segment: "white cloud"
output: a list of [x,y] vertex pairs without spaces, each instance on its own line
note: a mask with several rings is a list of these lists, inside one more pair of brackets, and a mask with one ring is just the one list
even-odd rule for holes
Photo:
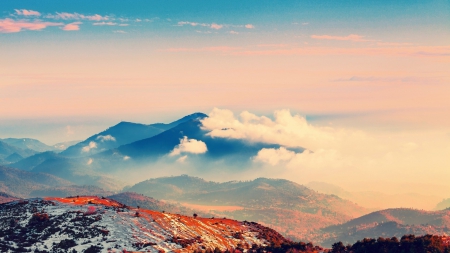
[[292,115],[289,110],[283,110],[275,111],[274,116],[274,120],[264,116],[258,116],[247,111],[242,112],[237,119],[230,110],[225,110],[214,108],[209,117],[202,120],[203,129],[211,131],[208,133],[211,137],[241,139],[245,139],[249,141],[277,144],[290,147],[305,147],[310,149],[314,149],[320,147],[330,147],[336,140],[336,134],[334,129],[327,127],[318,127],[310,125],[305,118],[298,115]]
[[282,147],[278,149],[270,148],[265,148],[259,151],[257,155],[253,159],[254,162],[260,162],[268,164],[272,166],[282,165],[290,169],[328,169],[345,167],[345,166],[349,167],[353,165],[353,159],[350,157],[343,157],[337,150],[331,149],[326,150],[324,149],[320,149],[314,152],[307,150],[301,153],[297,153],[286,149]]
[[261,162],[269,164],[273,166],[277,165],[281,162],[284,162],[289,161],[295,157],[296,153],[287,149],[283,147],[278,148],[280,149],[268,148],[264,148],[259,151],[257,155],[252,159],[256,162]]
[[186,155],[179,157],[176,161],[176,162],[181,163],[185,163],[186,160],[188,156]]
[[96,137],[96,140],[98,140],[102,142],[109,141],[114,141],[115,143],[116,139],[116,138],[110,135],[104,135],[106,136],[100,135]]
[[15,9],[16,14],[26,16],[40,16],[41,14],[37,11],[23,9],[17,10],[19,9]]
[[123,159],[125,161],[129,160],[130,159],[132,158],[128,156],[124,156]]
[[98,14],[92,15],[85,15],[77,13],[69,13],[65,12],[59,13],[57,11],[56,15],[50,14],[45,17],[48,18],[58,19],[69,20],[84,20],[97,21],[108,20],[109,18],[110,17],[104,16],[102,16]]
[[224,27],[223,26],[223,25],[218,24],[214,23],[213,22],[210,26],[210,28],[218,30]]
[[254,29],[255,27],[251,24],[247,24],[246,23],[245,28],[250,29]]
[[91,158],[90,158],[87,163],[87,165],[91,165],[93,163],[93,159]]
[[310,37],[314,39],[325,40],[330,40],[345,41],[362,42],[369,41],[371,40],[368,40],[364,39],[364,36],[353,34],[351,34],[347,36],[341,36],[323,35],[313,35]]
[[113,22],[106,22],[102,21],[104,22],[98,22],[91,24],[97,26],[102,26],[106,25],[111,26],[117,25],[117,23]]
[[115,33],[119,33],[123,34],[128,33],[122,30],[116,30],[114,31],[112,32]]
[[183,153],[202,154],[206,152],[207,152],[207,147],[206,145],[202,140],[188,139],[185,135],[184,138],[180,140],[180,144],[175,147],[170,153],[169,156],[174,156],[179,155]]
[[97,148],[97,143],[93,141],[91,141],[88,145],[83,147],[82,150],[82,152],[90,152],[91,149]]

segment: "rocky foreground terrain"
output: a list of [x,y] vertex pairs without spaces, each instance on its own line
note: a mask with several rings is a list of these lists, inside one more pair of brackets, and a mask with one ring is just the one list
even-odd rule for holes
[[81,197],[53,198],[40,198],[24,200],[18,200],[0,205],[0,252],[120,252],[127,251],[150,252],[192,252],[201,250],[222,251],[239,249],[243,251],[247,248],[277,244],[289,242],[273,230],[252,222],[241,222],[224,218],[202,218],[195,215],[191,217],[126,206],[114,200],[105,198],[85,196]]

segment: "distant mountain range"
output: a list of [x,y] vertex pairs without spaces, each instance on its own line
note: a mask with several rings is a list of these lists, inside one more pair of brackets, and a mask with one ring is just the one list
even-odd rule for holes
[[195,113],[190,115],[189,115],[182,118],[169,124],[159,123],[147,125],[129,122],[121,122],[116,125],[111,127],[106,130],[92,136],[83,141],[72,146],[63,151],[61,154],[68,157],[74,157],[87,156],[111,149],[119,147],[126,144],[145,139],[150,138],[157,135],[182,123],[206,117],[206,115],[202,113]]
[[450,198],[446,198],[448,199],[445,199],[438,203],[434,209],[435,210],[441,210],[450,208]]
[[296,240],[303,240],[311,231],[334,224],[342,223],[366,213],[365,209],[336,196],[321,194],[287,180],[260,178],[250,181],[235,181],[223,183],[218,183],[184,175],[184,176],[157,178],[144,181],[133,186],[127,190],[139,193],[159,199],[170,200],[194,208],[209,208],[212,213],[222,216],[255,221],[267,225]]
[[6,142],[2,140],[0,140],[0,164],[8,164],[12,162],[15,162],[19,160],[37,153],[36,151],[29,149],[25,148],[25,149],[21,148],[11,145]]
[[430,195],[424,195],[416,193],[398,193],[389,194],[373,191],[367,191],[351,192],[332,184],[321,182],[309,182],[306,186],[321,193],[329,194],[333,194],[342,198],[347,199],[373,211],[384,209],[401,207],[408,208],[412,207],[420,209],[432,210],[440,199],[438,196]]
[[444,235],[450,234],[450,210],[436,211],[424,211],[415,209],[398,208],[383,210],[371,213],[339,225],[336,225],[321,229],[315,236],[311,238],[314,242],[326,247],[330,247],[333,242],[342,241],[345,245],[354,243],[363,238],[375,238],[382,237],[387,238],[396,237],[400,237],[404,235],[411,234],[418,236],[427,234]]

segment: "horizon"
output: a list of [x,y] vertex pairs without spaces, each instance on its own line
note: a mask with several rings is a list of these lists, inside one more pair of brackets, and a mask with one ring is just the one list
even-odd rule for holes
[[[405,1],[312,1],[287,0],[281,3],[241,1],[136,1],[132,4],[118,0],[73,3],[51,0],[44,3],[32,0],[7,1],[0,6],[0,138],[34,138],[48,145],[76,140],[81,142],[123,121],[145,124],[169,123],[195,112],[205,113],[210,117],[201,120],[203,135],[194,132],[191,136],[175,133],[160,143],[178,142],[160,153],[140,154],[135,150],[152,153],[154,146],[132,146],[137,155],[156,157],[150,165],[138,160],[129,169],[125,161],[135,162],[122,146],[155,137],[146,132],[141,139],[115,146],[107,141],[116,140],[114,136],[102,136],[91,143],[82,143],[70,157],[83,169],[90,172],[118,164],[125,170],[108,174],[130,184],[149,176],[163,176],[175,173],[199,176],[208,180],[246,180],[261,177],[276,177],[303,184],[315,181],[333,184],[351,192],[373,191],[392,194],[414,193],[423,197],[420,204],[427,205],[438,198],[449,198],[450,164],[450,1],[435,0],[425,3]],[[207,156],[211,150],[225,143],[232,150]],[[102,157],[94,155],[109,151],[122,157]],[[236,161],[229,157],[241,155]]]

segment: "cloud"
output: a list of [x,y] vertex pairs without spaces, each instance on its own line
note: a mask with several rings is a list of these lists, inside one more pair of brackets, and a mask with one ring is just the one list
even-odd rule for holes
[[255,27],[251,24],[246,24],[244,27],[248,29],[254,29]]
[[215,47],[211,47],[193,48],[169,48],[161,51],[174,52],[228,52],[240,49],[239,47],[219,46]]
[[68,24],[63,27],[62,30],[67,31],[76,31],[80,30],[79,25],[83,23],[80,22],[75,22]]
[[129,156],[124,156],[123,159],[125,161],[129,160],[132,158]]
[[347,41],[359,42],[370,41],[368,40],[362,39],[365,37],[363,36],[362,36],[354,34],[351,34],[347,36],[340,36],[322,35],[311,35],[311,38],[315,39],[324,40],[330,40]]
[[106,22],[102,21],[104,22],[98,22],[91,24],[97,26],[102,26],[106,25],[111,26],[117,25],[117,23],[113,22]]
[[369,56],[392,56],[415,57],[431,57],[435,58],[448,57],[450,56],[450,46],[422,46],[400,47],[366,47],[360,48],[352,47],[354,48],[330,47],[315,47],[303,46],[305,47],[300,47],[281,49],[256,50],[254,49],[244,50],[231,52],[232,55],[246,55],[250,56],[255,55],[255,56],[264,55],[346,55]]
[[69,136],[74,134],[75,133],[72,129],[70,125],[67,125],[66,128],[66,135]]
[[47,28],[45,27],[54,26],[61,26],[65,24],[61,23],[47,22],[37,21],[33,21],[15,20],[8,18],[1,20],[0,18],[0,33],[12,33],[19,32],[23,30],[41,30]]
[[350,157],[343,157],[337,150],[331,149],[319,149],[314,152],[307,150],[301,153],[294,152],[281,147],[277,149],[271,148],[265,148],[259,151],[257,155],[253,159],[253,161],[267,164],[273,166],[282,165],[289,169],[306,169],[310,170],[329,169],[333,169],[352,166],[353,162]]
[[114,31],[112,32],[115,33],[119,33],[123,34],[128,33],[122,30],[116,30]]
[[87,163],[87,165],[91,165],[93,163],[93,159],[91,158],[90,158]]
[[273,166],[277,165],[278,164],[283,161],[289,161],[294,157],[295,157],[296,153],[285,148],[283,147],[278,148],[280,149],[267,148],[261,149],[258,153],[253,159],[256,162],[261,162],[269,164]]
[[299,115],[292,115],[289,110],[279,110],[274,112],[274,120],[264,116],[258,116],[247,111],[242,112],[237,119],[230,110],[214,108],[207,118],[202,120],[203,129],[211,131],[207,134],[215,138],[220,138],[243,139],[253,142],[259,142],[283,145],[289,147],[300,147],[315,148],[319,146],[330,146],[335,140],[334,129],[326,127],[318,127],[310,125],[305,118]]
[[238,34],[240,33],[232,30],[228,33],[233,34]]
[[15,9],[16,14],[26,16],[40,16],[41,14],[37,11],[23,9],[17,10],[19,9]]
[[81,151],[84,153],[90,152],[91,150],[92,149],[97,148],[97,143],[93,141],[91,141],[88,145],[83,147]]
[[115,143],[116,139],[116,138],[110,135],[102,136],[104,135],[100,135],[96,137],[96,140],[100,140],[101,142],[110,141],[114,141]]
[[85,15],[77,13],[69,13],[65,12],[59,13],[57,11],[56,15],[50,14],[45,17],[48,18],[58,19],[69,20],[84,20],[97,21],[108,20],[109,18],[110,17],[104,16],[102,16],[98,14],[92,15]]
[[215,24],[217,23],[212,23],[210,26],[210,28],[218,30],[224,27],[222,26],[224,25]]
[[194,26],[200,26],[207,27],[211,26],[210,24],[202,23],[193,22],[185,21],[181,21],[176,24],[179,26],[181,26],[188,25],[196,27]]
[[176,162],[181,163],[185,163],[188,156],[186,155],[179,157],[176,161]]
[[207,147],[206,145],[202,140],[188,139],[185,135],[184,138],[180,140],[180,144],[175,147],[170,153],[169,156],[174,156],[179,155],[183,153],[202,154],[206,152],[207,152]]

